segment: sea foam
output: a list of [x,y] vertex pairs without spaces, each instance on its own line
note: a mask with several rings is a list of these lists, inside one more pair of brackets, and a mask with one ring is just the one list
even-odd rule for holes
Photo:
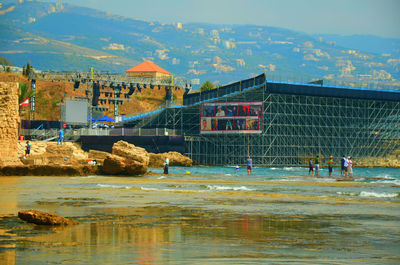
[[399,195],[399,193],[380,193],[374,192],[362,191],[359,196],[364,197],[369,197],[386,198],[391,198],[398,197]]
[[108,188],[123,189],[130,189],[130,187],[128,186],[112,185],[108,184],[99,184],[95,185],[101,188]]
[[243,191],[252,191],[255,189],[250,189],[244,186],[238,187],[221,186],[209,185],[207,185],[207,189],[212,190],[219,190],[217,191],[226,190]]

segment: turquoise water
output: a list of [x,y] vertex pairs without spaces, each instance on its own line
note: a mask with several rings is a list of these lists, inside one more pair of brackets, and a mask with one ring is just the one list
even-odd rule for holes
[[[251,177],[244,168],[236,172],[234,167],[201,167],[170,167],[170,175],[162,175],[162,169],[148,169],[154,174],[143,177],[123,177],[101,176],[75,177],[0,177],[0,264],[280,264],[284,263],[305,264],[400,264],[400,220],[400,169],[354,169],[355,181],[336,181],[340,174],[336,170],[330,179],[325,169],[320,172],[321,178],[308,176],[308,168],[255,168]],[[79,225],[68,227],[55,227],[37,226],[23,222],[16,217],[18,211],[32,208],[58,214],[79,221]]]

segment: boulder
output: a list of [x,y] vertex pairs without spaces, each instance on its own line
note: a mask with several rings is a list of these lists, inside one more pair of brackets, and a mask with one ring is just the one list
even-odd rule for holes
[[125,158],[116,155],[110,154],[108,154],[103,163],[102,169],[104,173],[109,174],[115,175],[116,174],[121,174],[125,169],[126,164],[125,163]]
[[103,163],[105,159],[109,154],[110,153],[106,152],[95,150],[90,150],[88,153],[88,158],[92,160],[96,160],[98,163],[103,164]]
[[33,223],[39,225],[69,225],[78,224],[78,222],[56,215],[56,214],[39,211],[39,210],[32,209],[30,210],[25,211],[23,210],[18,212],[18,217],[21,219],[30,223]]
[[70,142],[66,142],[62,145],[57,145],[57,143],[53,142],[30,141],[31,145],[31,152],[29,156],[25,156],[25,151],[26,142],[21,140],[18,144],[18,155],[20,158],[22,163],[26,165],[79,165],[77,164],[83,165],[87,164],[88,154],[82,150],[78,144]]
[[112,154],[120,156],[130,160],[133,160],[144,164],[148,167],[149,161],[149,156],[147,152],[144,148],[138,147],[134,145],[121,140],[114,144],[112,148]]
[[77,165],[73,166],[61,165],[30,165],[14,166],[10,165],[6,166],[0,167],[0,176],[83,176],[94,175],[99,173],[99,167],[92,165]]
[[112,154],[107,155],[107,156],[104,160],[102,169],[104,173],[108,174],[117,175],[142,175],[146,173],[148,168],[149,160],[149,155],[144,148],[137,147],[132,144],[123,141],[119,141],[113,145]]
[[192,166],[193,162],[190,158],[181,154],[180,153],[171,151],[172,152],[157,154],[153,153],[149,153],[150,159],[149,163],[149,167],[156,168],[164,167],[163,166],[163,164],[166,158],[167,157],[168,157],[170,166]]

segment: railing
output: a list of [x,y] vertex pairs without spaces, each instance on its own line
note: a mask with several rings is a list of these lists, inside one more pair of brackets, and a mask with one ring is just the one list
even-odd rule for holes
[[[83,128],[79,129],[65,129],[64,141],[77,141],[82,135],[89,136],[154,136],[179,135],[180,131],[175,129],[161,128],[144,129],[142,128],[102,128],[96,129]],[[56,141],[58,136],[57,130],[52,129],[48,130],[44,129],[39,130],[27,129],[22,129],[21,134],[25,136],[30,136],[36,140],[52,140]],[[31,134],[33,131],[37,132],[33,135]]]

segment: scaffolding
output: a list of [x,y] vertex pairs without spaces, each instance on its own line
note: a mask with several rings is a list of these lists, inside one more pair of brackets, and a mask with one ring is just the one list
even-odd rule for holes
[[[319,155],[322,159],[327,158],[331,155],[337,158],[347,154],[355,159],[363,157],[385,157],[400,147],[400,91],[384,91],[337,87],[325,87],[320,84],[292,84],[266,81],[265,74],[252,79],[244,80],[203,94],[199,93],[186,95],[185,106],[167,108],[141,125],[145,128],[163,128],[172,129],[185,137],[185,154],[199,164],[220,165],[244,165],[249,154],[252,158],[255,166],[294,166],[303,165],[312,157]],[[263,102],[263,131],[259,134],[237,133],[233,134],[229,132],[217,134],[200,134],[200,106],[201,102]]]

